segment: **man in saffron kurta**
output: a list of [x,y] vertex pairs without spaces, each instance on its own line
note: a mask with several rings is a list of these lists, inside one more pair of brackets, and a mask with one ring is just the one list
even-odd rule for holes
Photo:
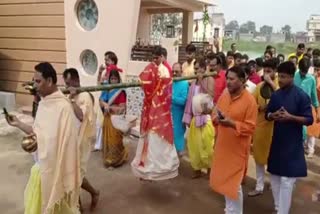
[[173,129],[171,113],[171,107],[170,102],[167,102],[171,96],[167,87],[171,87],[172,79],[167,69],[160,69],[162,52],[160,47],[156,47],[153,54],[155,59],[151,62],[140,75],[140,79],[143,84],[143,88],[145,95],[143,107],[143,111],[141,117],[140,133],[141,137],[139,141],[135,157],[131,164],[134,175],[143,180],[162,180],[174,178],[178,175],[179,160],[173,141]]
[[36,163],[32,168],[30,178],[25,193],[25,214],[75,214],[79,212],[78,205],[81,184],[79,154],[77,121],[70,102],[56,86],[57,78],[56,72],[50,63],[39,63],[35,68],[36,72],[34,76],[35,86],[42,99],[41,99],[33,127],[27,125],[21,122],[15,117],[9,121],[10,125],[18,127],[26,133],[31,135],[35,135],[37,139],[37,149],[38,159]]
[[[188,46],[187,44],[186,50],[187,56],[186,54],[187,60],[187,61],[182,64],[182,69],[183,73],[182,74],[183,76],[187,76],[194,75],[195,69],[194,71],[194,66],[195,58],[196,48],[193,44],[189,44]],[[189,83],[191,82],[190,80]]]
[[[320,100],[320,59],[316,57],[313,58],[315,58],[313,62],[313,68],[314,74],[316,78],[317,88],[317,92],[318,100]],[[319,199],[320,197],[319,191],[318,190],[318,193],[314,193],[318,196]]]
[[221,117],[214,119],[218,124],[216,145],[212,163],[212,169],[210,179],[210,184],[213,190],[225,196],[226,202],[226,213],[242,213],[242,203],[243,197],[241,183],[244,177],[247,168],[250,151],[250,146],[253,134],[255,129],[257,117],[257,106],[253,97],[245,88],[246,75],[244,69],[238,66],[235,66],[228,71],[227,80],[227,89],[221,96],[217,104],[217,108],[221,113]]
[[276,71],[277,65],[274,60],[268,60],[263,64],[264,70],[264,81],[258,84],[256,89],[253,95],[255,99],[258,106],[258,114],[257,125],[256,130],[253,137],[253,155],[255,160],[256,166],[256,185],[255,189],[247,194],[251,197],[254,197],[263,194],[264,187],[265,167],[267,163],[271,144],[272,140],[273,130],[273,122],[265,119],[265,113],[270,97],[266,97],[263,92],[268,89],[265,87],[267,86],[271,87],[274,92],[278,89],[278,82],[276,78]]

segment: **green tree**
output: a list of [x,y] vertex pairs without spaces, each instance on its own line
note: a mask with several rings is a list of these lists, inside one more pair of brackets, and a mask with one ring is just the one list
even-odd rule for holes
[[158,41],[159,41],[162,36],[165,36],[166,32],[166,29],[168,25],[171,25],[175,27],[175,31],[177,32],[180,27],[181,29],[182,23],[182,14],[180,13],[168,13],[166,14],[154,14],[152,17],[152,22],[151,37]]
[[206,41],[206,30],[207,26],[210,22],[210,17],[208,13],[208,11],[207,4],[204,8],[202,21],[203,21],[204,28],[203,37],[203,41]]
[[287,25],[286,24],[283,28],[282,26],[282,30],[285,34],[285,40],[287,41],[291,41],[292,36],[291,31],[291,26]]
[[231,21],[227,24],[225,28],[228,30],[239,30],[239,26],[238,21],[234,20]]
[[251,21],[249,21],[245,23],[240,26],[240,33],[251,33],[249,32],[255,33],[256,31],[256,26],[255,22]]
[[249,32],[251,32],[255,33],[256,31],[256,26],[255,22],[251,21],[248,21],[247,24]]

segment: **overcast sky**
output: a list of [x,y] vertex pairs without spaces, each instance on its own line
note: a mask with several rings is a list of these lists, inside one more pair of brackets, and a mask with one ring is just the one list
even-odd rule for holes
[[226,23],[232,20],[237,20],[240,24],[249,20],[254,21],[258,28],[265,24],[273,26],[275,31],[280,30],[285,24],[289,24],[292,27],[293,31],[306,31],[306,22],[309,18],[311,14],[320,14],[320,0],[214,0],[215,3],[219,5],[220,9],[225,15]]

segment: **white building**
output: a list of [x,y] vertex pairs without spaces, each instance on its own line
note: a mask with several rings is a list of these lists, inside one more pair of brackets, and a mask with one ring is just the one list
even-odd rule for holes
[[309,42],[313,42],[320,41],[320,15],[311,15],[308,21],[307,22],[307,26],[308,38]]
[[[1,106],[8,107],[13,106],[13,102],[5,101],[7,96],[11,96],[19,106],[31,106],[33,98],[20,83],[32,80],[35,64],[45,61],[50,61],[58,72],[58,84],[63,84],[62,72],[67,68],[73,67],[78,69],[82,86],[96,85],[99,66],[104,63],[104,53],[109,50],[114,51],[119,59],[119,66],[125,71],[124,80],[135,79],[149,62],[150,58],[148,53],[143,55],[143,60],[137,60],[133,51],[138,37],[143,41],[150,41],[152,14],[182,13],[182,20],[181,39],[183,44],[187,44],[192,41],[193,33],[193,13],[203,10],[204,5],[211,5],[212,0],[88,0],[1,0],[0,7],[1,14],[0,19],[0,94]],[[172,56],[176,55],[174,37],[164,41],[160,44],[167,48],[170,63],[177,61]],[[10,92],[1,97],[1,91]],[[135,103],[131,101],[127,103]]]
[[220,39],[219,40],[222,46],[222,41],[224,36],[225,30],[225,21],[224,14],[217,5],[213,5],[213,6],[208,7],[208,13],[210,18],[210,22],[206,27],[206,29],[204,29],[203,18],[203,12],[198,12],[194,13],[194,26],[193,41],[203,41],[203,36],[205,30],[205,37],[207,42],[212,43],[214,38]]

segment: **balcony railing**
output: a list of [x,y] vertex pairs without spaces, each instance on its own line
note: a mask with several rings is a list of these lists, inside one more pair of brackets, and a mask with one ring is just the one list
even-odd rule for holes
[[[196,49],[196,56],[205,55],[208,51],[212,51],[213,50],[213,46],[207,42],[191,42],[191,44],[195,45]],[[188,45],[179,45],[179,52],[178,59],[179,63],[184,63],[187,59],[186,54],[187,56],[186,50],[186,46]]]
[[155,46],[153,45],[142,46],[140,45],[136,45],[132,47],[131,54],[131,60],[136,61],[152,61],[152,53],[154,49]]
[[[131,54],[131,60],[134,61],[144,61],[148,62],[152,61],[152,53],[155,47],[154,45],[139,45],[137,44],[132,47]],[[196,48],[196,56],[205,55],[208,51],[212,51],[213,47],[209,42],[191,42]],[[181,64],[187,60],[186,54],[187,56],[186,50],[185,50],[187,45],[179,45],[178,60]]]

